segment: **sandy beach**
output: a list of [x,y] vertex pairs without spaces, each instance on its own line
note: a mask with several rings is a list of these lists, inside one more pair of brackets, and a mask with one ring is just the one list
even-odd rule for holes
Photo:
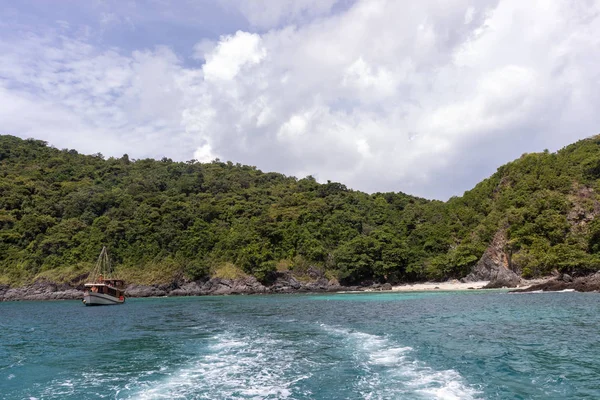
[[392,287],[392,291],[410,292],[411,291],[431,291],[435,290],[446,291],[456,291],[482,289],[490,281],[482,281],[463,283],[457,280],[453,281],[441,282],[432,282],[412,284],[406,284]]
[[[392,287],[392,291],[408,292],[415,291],[432,291],[436,290],[445,291],[453,291],[474,290],[481,289],[490,282],[488,281],[482,281],[463,283],[457,280],[451,280],[453,281],[439,282],[431,282],[412,284],[407,284],[395,286]],[[524,289],[529,287],[534,284],[542,283],[550,279],[547,277],[545,278],[541,278],[529,280],[522,280],[522,283],[517,287],[520,289]]]

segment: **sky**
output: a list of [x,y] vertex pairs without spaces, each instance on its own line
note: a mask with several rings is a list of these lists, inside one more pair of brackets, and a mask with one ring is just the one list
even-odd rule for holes
[[0,5],[0,133],[44,140],[58,148],[73,148],[83,153],[119,157],[127,153],[132,159],[168,157],[178,161],[231,161],[302,178],[312,174],[319,182],[336,181],[365,192],[401,192],[442,201],[461,194],[495,172],[498,167],[528,152],[554,151],[580,139],[600,133],[600,0],[229,0],[1,0]]

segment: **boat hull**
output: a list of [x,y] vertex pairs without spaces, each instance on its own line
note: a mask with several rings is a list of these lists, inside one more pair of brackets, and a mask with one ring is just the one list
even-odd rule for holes
[[122,300],[116,297],[107,294],[97,293],[92,292],[84,294],[83,302],[86,306],[107,305],[116,305],[125,303],[124,297]]

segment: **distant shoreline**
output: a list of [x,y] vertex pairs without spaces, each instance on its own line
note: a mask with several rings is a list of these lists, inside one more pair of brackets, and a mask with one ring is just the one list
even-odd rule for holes
[[[126,298],[171,297],[237,295],[278,294],[358,293],[374,293],[454,291],[489,290],[484,288],[490,281],[462,282],[455,280],[440,282],[410,283],[393,286],[389,284],[374,284],[370,286],[341,286],[322,279],[306,283],[302,283],[288,277],[268,286],[264,286],[253,278],[230,280],[215,278],[205,282],[190,282],[182,284],[144,285],[131,284],[127,289]],[[50,282],[38,282],[24,287],[10,287],[6,285],[0,285],[0,302],[7,301],[79,300],[83,298],[83,290],[64,284],[60,285]],[[569,283],[555,277],[551,277],[528,280],[522,280],[520,285],[515,288],[504,288],[513,292],[526,292],[534,290],[549,291],[560,291],[566,289],[572,289],[583,292],[588,291],[597,291],[600,287],[595,281],[600,278],[600,273],[594,276],[583,278],[577,278],[575,282]]]

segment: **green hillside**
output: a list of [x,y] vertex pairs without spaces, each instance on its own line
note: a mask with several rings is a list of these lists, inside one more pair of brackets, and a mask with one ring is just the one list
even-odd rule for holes
[[525,276],[543,275],[554,269],[578,273],[600,269],[600,223],[594,219],[600,211],[598,180],[600,176],[600,138],[596,137],[570,145],[556,153],[547,152],[523,155],[520,159],[499,168],[497,172],[470,191],[447,202],[430,201],[399,193],[378,193],[370,195],[349,189],[339,183],[318,184],[312,177],[299,179],[275,173],[264,173],[254,167],[216,161],[204,164],[193,161],[175,162],[169,159],[130,160],[128,156],[105,159],[101,154],[82,155],[73,150],[57,150],[38,140],[0,136],[0,283],[25,284],[42,277],[57,281],[75,281],[89,271],[103,244],[108,247],[119,274],[132,283],[168,282],[178,278],[197,279],[221,273],[247,273],[267,282],[275,270],[290,270],[301,277],[311,265],[326,271],[327,276],[348,284],[372,280],[392,282],[465,277],[498,230],[506,230],[513,267]]

